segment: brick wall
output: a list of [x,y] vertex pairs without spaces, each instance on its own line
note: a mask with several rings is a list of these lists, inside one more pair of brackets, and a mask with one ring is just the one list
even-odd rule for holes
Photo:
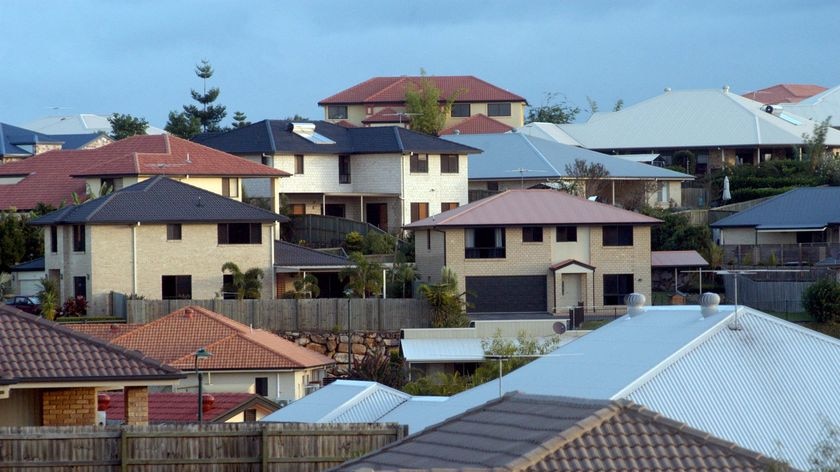
[[54,389],[44,391],[42,398],[42,426],[69,426],[92,425],[96,424],[97,397],[95,388],[70,388],[68,389]]
[[124,404],[126,405],[125,412],[125,424],[148,424],[148,387],[124,387]]

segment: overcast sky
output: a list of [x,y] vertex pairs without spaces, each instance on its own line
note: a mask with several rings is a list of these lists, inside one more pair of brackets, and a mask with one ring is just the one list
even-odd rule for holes
[[531,104],[540,105],[546,92],[562,93],[570,103],[587,109],[587,95],[597,101],[604,112],[620,97],[629,105],[659,94],[663,89],[718,88],[726,84],[739,93],[781,83],[812,83],[830,87],[840,84],[840,0],[677,1],[442,1],[232,1],[0,0],[0,121],[18,125],[45,115],[119,112],[144,117],[153,125],[164,126],[168,112],[190,102],[189,90],[203,87],[193,68],[202,58],[210,61],[216,72],[208,84],[222,89],[218,102],[228,107],[227,123],[237,109],[246,113],[250,121],[300,114],[317,120],[323,116],[316,102],[373,76],[416,75],[422,66],[431,75],[474,75],[526,98]]

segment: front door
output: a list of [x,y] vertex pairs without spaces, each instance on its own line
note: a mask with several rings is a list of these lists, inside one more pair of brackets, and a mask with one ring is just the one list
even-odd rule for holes
[[576,306],[583,301],[582,296],[582,274],[569,274],[557,273],[558,280],[557,283],[557,295],[556,308],[560,313],[564,313],[567,308],[572,306]]
[[387,203],[367,203],[365,209],[365,221],[370,224],[376,226],[385,231],[388,231],[388,220]]

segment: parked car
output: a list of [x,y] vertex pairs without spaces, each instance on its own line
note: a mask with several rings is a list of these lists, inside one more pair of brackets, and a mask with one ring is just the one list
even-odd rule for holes
[[32,314],[39,314],[41,308],[40,301],[37,296],[15,296],[6,301],[6,304],[13,307]]

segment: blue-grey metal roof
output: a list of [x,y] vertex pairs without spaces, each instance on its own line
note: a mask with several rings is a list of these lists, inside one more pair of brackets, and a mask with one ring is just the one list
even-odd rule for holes
[[11,267],[10,272],[43,272],[45,269],[45,257],[40,257],[29,261],[23,262]]
[[471,362],[484,362],[485,354],[482,344],[482,338],[460,338],[458,339],[402,339],[399,344],[406,362],[417,363]]
[[480,150],[396,126],[350,128],[323,121],[314,121],[315,132],[333,141],[333,144],[316,144],[296,134],[291,131],[291,121],[281,120],[264,120],[245,127],[234,129],[225,133],[200,135],[192,139],[201,144],[230,153],[239,154],[274,153],[313,154],[365,154],[414,152],[468,154],[481,152]]
[[72,150],[80,148],[103,135],[105,133],[89,133],[87,134],[72,134],[50,135],[51,138],[62,143],[62,150]]
[[353,264],[348,258],[339,256],[280,240],[275,241],[275,251],[274,266],[300,267],[343,267]]
[[248,222],[259,222],[288,221],[287,217],[265,210],[162,176],[152,178],[119,190],[109,195],[91,200],[81,204],[65,207],[33,220],[31,224],[42,225],[69,224],[116,224],[141,222],[148,223]]
[[795,189],[769,199],[755,206],[719,220],[710,226],[718,228],[739,227],[753,227],[759,230],[788,229],[820,229],[830,225],[840,224],[840,187],[809,187]]
[[47,143],[62,142],[51,136],[26,129],[4,123],[0,123],[0,156],[27,156],[34,153],[20,146],[32,145],[38,143]]
[[575,160],[582,160],[594,164],[602,164],[609,172],[609,179],[630,179],[693,180],[693,176],[654,166],[630,161],[581,148],[519,133],[505,133],[501,134],[448,135],[445,139],[484,150],[482,154],[469,157],[468,171],[470,180],[486,180],[555,179],[567,177],[566,167],[574,164]]

